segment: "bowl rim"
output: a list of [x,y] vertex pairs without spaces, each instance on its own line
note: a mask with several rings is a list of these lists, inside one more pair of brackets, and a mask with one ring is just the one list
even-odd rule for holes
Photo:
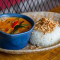
[[0,19],[2,17],[6,17],[4,16],[9,17],[14,17],[23,16],[29,18],[33,23],[32,27],[30,27],[32,28],[27,31],[22,33],[16,34],[9,34],[2,31],[0,31],[0,32],[4,34],[13,36],[18,35],[24,34],[27,33],[33,29],[35,25],[35,23],[33,19],[25,15],[20,14],[16,13],[8,13],[4,14],[0,14]]

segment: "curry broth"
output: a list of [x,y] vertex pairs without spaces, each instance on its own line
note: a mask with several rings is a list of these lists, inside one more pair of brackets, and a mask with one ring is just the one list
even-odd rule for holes
[[[12,34],[18,34],[19,33],[25,32],[31,29],[32,26],[31,23],[24,19],[23,18],[19,18],[19,17],[9,17],[9,18],[7,18],[3,21],[2,20],[0,21],[0,31],[6,32],[6,33],[11,34],[12,33]],[[15,23],[16,25],[14,28],[12,28]],[[19,22],[16,24],[16,22]],[[18,29],[17,27],[19,27]],[[17,25],[18,25],[18,26]],[[20,25],[21,25],[21,26]],[[17,27],[16,26],[17,26]],[[20,27],[19,26],[20,26]],[[15,30],[14,30],[15,29]],[[15,31],[16,30],[16,31]]]

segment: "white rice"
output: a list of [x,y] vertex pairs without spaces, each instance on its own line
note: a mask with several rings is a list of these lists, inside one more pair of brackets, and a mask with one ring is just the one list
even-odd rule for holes
[[50,46],[60,41],[60,27],[56,25],[55,29],[53,29],[55,30],[50,33],[46,33],[45,36],[43,32],[40,32],[36,30],[33,30],[33,34],[31,36],[30,42],[34,45],[41,46],[45,47]]

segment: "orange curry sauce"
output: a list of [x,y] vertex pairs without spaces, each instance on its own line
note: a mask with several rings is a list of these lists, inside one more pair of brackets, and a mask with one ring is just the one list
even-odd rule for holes
[[17,20],[19,22],[15,25],[19,25],[22,21],[23,22],[22,25],[26,24],[24,25],[26,26],[16,29],[18,30],[14,33],[12,34],[16,34],[28,31],[30,29],[31,29],[32,26],[31,23],[26,20],[22,18],[16,17],[8,17],[10,18],[6,18],[4,21],[0,20],[0,31],[6,32],[6,33],[10,34],[14,31],[14,27],[13,29],[12,27]]

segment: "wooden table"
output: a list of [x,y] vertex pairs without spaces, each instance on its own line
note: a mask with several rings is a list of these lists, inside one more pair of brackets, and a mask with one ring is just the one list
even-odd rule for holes
[[[3,53],[0,53],[0,60],[60,60],[60,47],[56,48],[55,48],[51,50],[42,52],[34,53],[26,54],[14,55],[7,54]],[[57,7],[51,10],[52,11],[60,13],[60,6]]]
[[55,12],[60,13],[60,6],[57,7],[50,10],[51,12]]

